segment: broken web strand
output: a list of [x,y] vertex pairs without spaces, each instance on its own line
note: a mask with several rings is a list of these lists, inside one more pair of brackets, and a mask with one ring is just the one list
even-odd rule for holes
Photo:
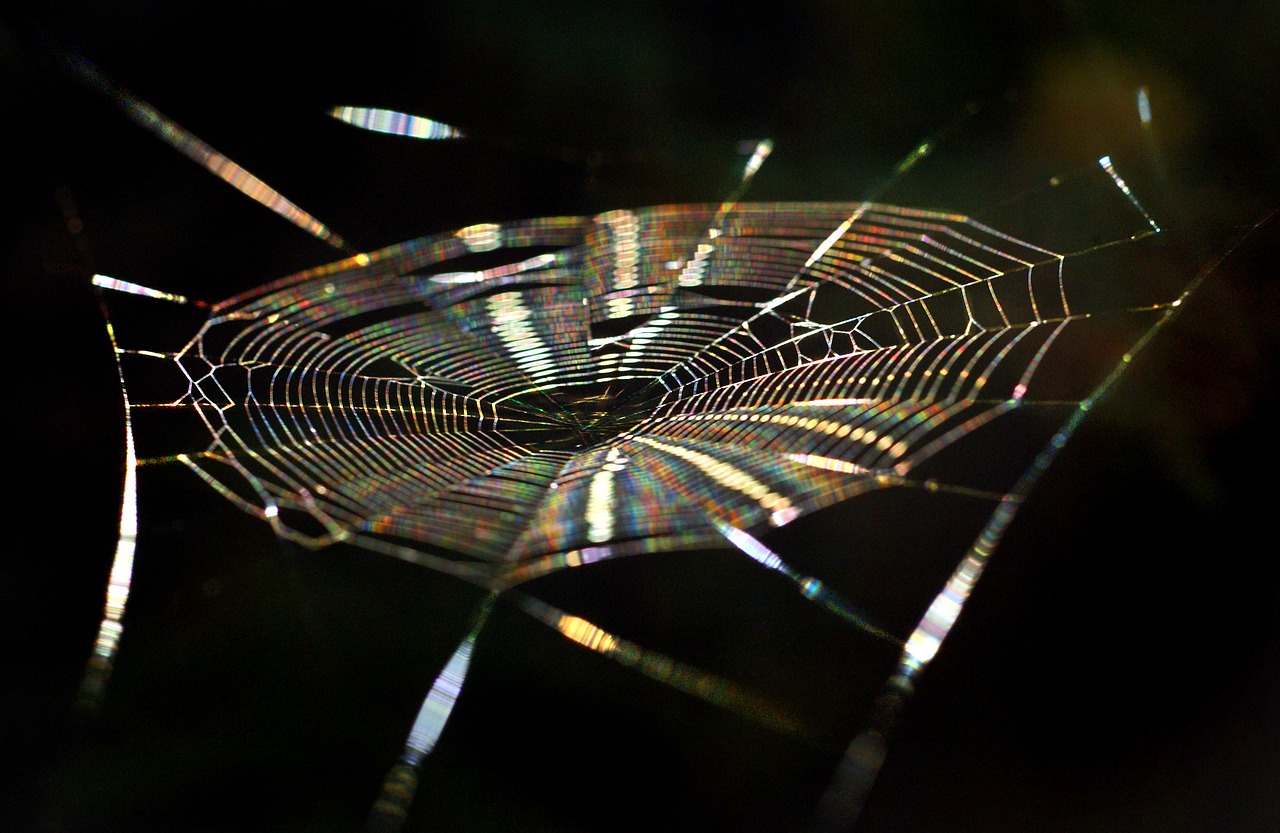
[[[979,535],[909,637],[897,667],[874,706],[869,726],[850,742],[816,808],[811,833],[843,833],[855,824],[886,755],[888,740],[920,676],[930,664],[954,626],[995,551],[1021,507],[1091,411],[1117,386],[1138,354],[1177,316],[1178,312],[1208,276],[1252,230],[1267,221],[1267,217],[1245,232],[1220,256],[1198,272],[1174,301],[1170,302],[1101,381],[1078,405],[1001,501]],[[1122,193],[1150,225],[1152,232],[1135,234],[1133,239],[1162,231],[1115,170],[1108,155],[1098,161]],[[1047,346],[1035,358],[1042,358]]]

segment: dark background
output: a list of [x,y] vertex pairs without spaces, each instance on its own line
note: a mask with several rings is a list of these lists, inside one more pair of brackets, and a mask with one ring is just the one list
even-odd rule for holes
[[[1142,159],[1130,180],[1179,242],[1188,275],[1276,207],[1280,11],[1266,2],[1195,12],[1166,4],[707,3],[678,13],[634,3],[487,3],[376,5],[268,2],[214,5],[52,2],[0,14],[0,112],[6,137],[4,273],[11,483],[2,590],[8,648],[0,673],[0,828],[20,830],[357,830],[431,680],[464,632],[475,593],[369,553],[288,548],[181,471],[145,470],[141,479],[142,532],[125,641],[103,714],[90,724],[75,719],[75,690],[98,620],[118,519],[122,426],[115,370],[88,275],[97,272],[212,301],[333,257],[334,253],[201,171],[58,69],[56,49],[82,55],[365,250],[476,222],[724,198],[742,164],[737,143],[769,135],[777,147],[748,196],[761,199],[881,199],[977,213],[1111,151]],[[1266,831],[1280,828],[1280,675],[1275,522],[1276,221],[1244,238],[1067,448],[1024,509],[901,724],[858,830]],[[500,607],[480,644],[468,688],[425,774],[410,828],[460,830],[785,830],[802,823],[883,673],[850,638],[727,554],[595,568],[539,592],[655,647],[675,646],[798,709],[815,729],[803,739],[774,736],[576,650],[521,615]],[[820,517],[778,545],[836,551],[846,542],[893,565],[906,552],[953,552],[972,536],[967,507],[912,506],[881,495]],[[433,117],[473,132],[473,142],[429,145],[353,131],[323,116],[333,104],[377,105]],[[952,125],[973,104],[955,143],[897,181],[888,176],[910,148]],[[1155,116],[1150,134],[1138,128],[1134,92],[1148,86]]]

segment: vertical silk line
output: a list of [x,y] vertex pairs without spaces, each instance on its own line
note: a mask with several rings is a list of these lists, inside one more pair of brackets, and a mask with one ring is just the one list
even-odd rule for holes
[[379,833],[394,833],[402,828],[416,791],[421,763],[437,744],[460,694],[469,666],[476,639],[491,610],[497,594],[491,594],[481,605],[472,629],[459,645],[433,683],[419,710],[399,760],[392,768],[384,781],[380,795],[371,808],[366,829]]
[[79,705],[90,711],[97,711],[101,706],[123,632],[123,619],[130,591],[138,529],[136,473],[137,460],[132,428],[132,414],[120,360],[120,352],[112,325],[107,319],[107,330],[116,361],[124,408],[125,446],[125,468],[118,538],[110,572],[104,612],[80,688],[78,698]]
[[[124,352],[119,345],[104,302],[101,308],[114,357],[122,396],[125,436],[125,467],[118,537],[109,577],[104,612],[78,694],[78,703],[84,710],[95,711],[100,708],[123,633],[123,620],[130,592],[138,530],[137,493],[137,460],[132,423],[132,406],[128,394],[120,357]],[[90,280],[94,287],[176,303],[204,306],[203,302],[192,301],[183,296],[165,292],[96,273]]]

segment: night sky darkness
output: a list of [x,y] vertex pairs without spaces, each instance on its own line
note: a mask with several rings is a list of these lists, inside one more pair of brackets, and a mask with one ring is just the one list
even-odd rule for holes
[[[0,124],[6,137],[3,242],[7,515],[0,608],[7,645],[0,664],[0,829],[20,831],[357,831],[426,689],[465,631],[478,591],[368,552],[338,547],[314,553],[284,544],[181,469],[147,468],[140,478],[141,536],[124,641],[104,711],[92,725],[76,720],[75,692],[98,620],[118,522],[123,446],[118,381],[90,277],[94,272],[215,301],[336,255],[169,149],[59,68],[57,50],[81,55],[365,250],[479,222],[724,199],[741,169],[740,141],[771,137],[776,148],[747,195],[750,200],[880,200],[977,214],[1111,152],[1133,160],[1127,177],[1190,264],[1211,262],[1239,232],[1279,206],[1280,10],[1261,2],[1197,13],[1158,3],[706,3],[678,13],[632,2],[414,3],[100,3],[54,0],[0,11]],[[1088,420],[1031,497],[901,721],[857,831],[1264,831],[1280,829],[1280,587],[1275,528],[1279,221],[1248,234]],[[428,762],[408,829],[461,831],[788,831],[801,826],[884,674],[785,585],[767,583],[731,552],[607,564],[540,582],[537,594],[647,644],[680,649],[803,711],[816,733],[801,740],[775,735],[584,652],[509,607],[496,610],[447,733]],[[926,515],[910,500],[883,492],[808,518],[770,541],[816,567],[862,558],[876,599],[933,578],[903,566],[963,548],[982,514],[960,499]],[[324,116],[336,104],[390,107],[461,126],[476,139],[430,145],[353,130]],[[912,146],[942,133],[937,157],[878,191]],[[980,469],[1009,452],[979,445],[951,464]],[[1153,130],[1140,130],[1134,96],[1139,85],[1151,90]]]

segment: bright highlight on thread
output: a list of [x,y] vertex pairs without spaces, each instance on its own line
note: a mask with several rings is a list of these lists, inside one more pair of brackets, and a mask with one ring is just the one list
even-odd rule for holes
[[484,252],[494,250],[502,246],[502,228],[499,224],[483,223],[466,227],[456,232],[457,236],[471,252]]
[[427,118],[385,109],[344,106],[331,109],[329,115],[338,120],[358,128],[370,131],[427,140],[443,140],[464,138],[464,133],[453,126]]
[[927,142],[923,142],[915,148],[899,163],[896,169],[896,173],[900,175],[904,173],[916,165],[919,161],[930,153],[932,149],[931,143]]
[[1115,168],[1109,155],[1100,158],[1097,163],[1107,172],[1121,192],[1127,197],[1130,202],[1143,216],[1154,232],[1158,233],[1162,230],[1141,204]]
[[762,542],[745,531],[714,517],[709,517],[710,522],[732,545],[758,563],[767,568],[783,575],[795,583],[802,596],[869,634],[897,645],[902,645],[901,641],[886,630],[874,624],[859,610],[816,577],[805,575],[789,566],[781,557]]
[[414,756],[413,762],[428,754],[438,741],[460,693],[470,661],[475,642],[475,634],[471,633],[464,639],[434,682],[421,708],[407,742],[407,751]]
[[153,289],[134,283],[113,278],[100,274],[94,274],[91,280],[92,286],[125,293],[138,295],[181,304],[190,303],[186,297]]
[[130,410],[126,399],[125,422],[125,475],[117,545],[110,572],[104,613],[94,644],[93,655],[87,667],[80,691],[80,704],[95,710],[101,703],[123,632],[123,620],[130,593],[138,531],[137,486],[137,463]]
[[1137,95],[1137,107],[1140,120],[1144,128],[1149,128],[1152,120],[1152,112],[1147,88],[1144,86],[1138,88]]
[[421,762],[435,747],[444,731],[464,684],[477,637],[492,608],[495,596],[491,595],[480,607],[473,628],[461,642],[433,683],[418,712],[398,762],[391,770],[384,782],[381,793],[371,809],[371,816],[383,818],[384,823],[370,825],[394,831],[400,829],[415,795]]
[[769,139],[764,139],[758,142],[744,169],[742,180],[746,182],[753,178],[773,150],[773,142]]

